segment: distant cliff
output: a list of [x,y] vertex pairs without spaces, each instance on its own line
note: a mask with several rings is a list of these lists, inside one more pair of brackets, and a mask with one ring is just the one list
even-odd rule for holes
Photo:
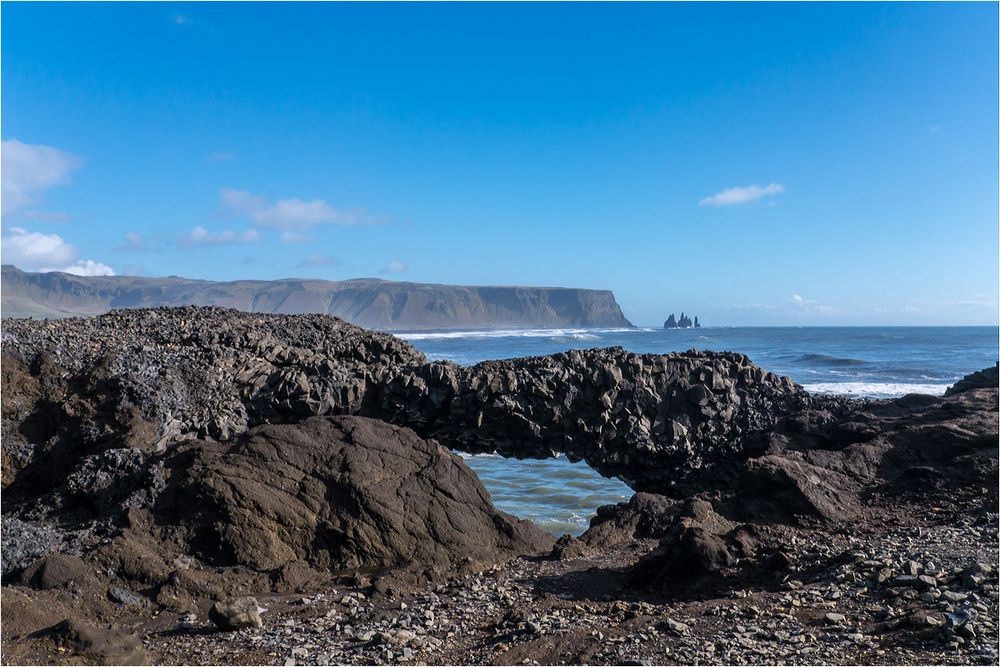
[[320,313],[335,315],[360,326],[393,330],[426,329],[601,327],[632,327],[624,316],[611,291],[568,288],[454,286],[361,279],[336,282],[304,279],[218,282],[169,277],[161,278],[118,276],[83,277],[62,273],[26,273],[9,264],[2,267],[2,317],[61,317],[99,314],[115,308],[193,305],[217,305],[252,312],[295,314]]

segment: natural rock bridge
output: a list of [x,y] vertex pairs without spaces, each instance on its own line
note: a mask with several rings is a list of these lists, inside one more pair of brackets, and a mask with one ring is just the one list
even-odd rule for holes
[[[560,453],[587,462],[604,475],[620,477],[635,489],[670,493],[681,482],[707,483],[739,456],[751,437],[811,400],[791,379],[768,373],[740,354],[691,351],[666,355],[634,354],[619,348],[580,350],[540,357],[486,362],[468,368],[445,362],[430,363],[413,346],[388,335],[367,331],[331,317],[264,315],[217,308],[190,307],[116,311],[100,317],[57,322],[18,320],[4,323],[5,369],[22,367],[71,407],[70,416],[38,421],[36,443],[62,436],[82,440],[120,441],[118,445],[158,451],[179,438],[198,434],[224,441],[258,424],[295,422],[312,415],[354,415],[374,417],[410,427],[453,448],[474,453],[495,451],[511,458],[546,458]],[[31,456],[12,447],[8,455],[16,469],[18,456]]]

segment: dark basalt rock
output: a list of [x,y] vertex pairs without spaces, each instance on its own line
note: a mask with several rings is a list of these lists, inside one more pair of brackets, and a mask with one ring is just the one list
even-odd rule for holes
[[[947,397],[911,395],[887,402],[811,396],[789,379],[766,372],[740,354],[693,351],[663,355],[629,353],[620,348],[579,350],[539,357],[486,362],[470,367],[428,360],[405,342],[324,316],[280,316],[191,307],[114,312],[101,317],[53,322],[17,320],[3,322],[3,397],[4,571],[15,574],[42,555],[70,549],[150,591],[162,605],[183,610],[196,596],[247,594],[245,589],[285,581],[290,588],[336,569],[384,568],[411,564],[447,568],[550,550],[553,541],[533,527],[496,511],[472,471],[430,437],[451,448],[535,459],[563,453],[644,491],[624,505],[601,509],[584,537],[564,541],[554,553],[564,557],[631,539],[660,539],[660,548],[637,571],[667,587],[657,570],[711,575],[749,557],[752,532],[739,525],[863,520],[867,498],[876,493],[911,493],[923,483],[939,485],[981,483],[997,474],[997,389],[987,370],[959,383]],[[178,567],[177,558],[187,553],[205,564],[244,568],[247,577],[234,583],[208,569]],[[694,494],[712,495],[712,503],[678,500]]]
[[968,375],[958,382],[946,390],[945,395],[950,396],[974,389],[987,389],[991,388],[996,389],[1000,383],[1000,362],[998,365],[990,368],[986,368]]
[[485,362],[467,369],[452,364],[436,363],[420,368],[411,379],[390,383],[383,391],[377,417],[409,426],[465,452],[494,452],[516,458],[547,458],[562,452],[572,461],[583,460],[606,476],[617,476],[637,490],[677,494],[727,479],[731,464],[743,456],[748,437],[769,427],[810,400],[803,390],[788,378],[766,373],[741,354],[692,351],[680,354],[656,355],[631,353],[619,348],[577,350],[541,357]]
[[[542,357],[482,363],[469,368],[442,362],[428,363],[420,352],[392,336],[365,331],[331,317],[262,315],[215,308],[191,308],[115,311],[104,316],[56,321],[5,320],[4,325],[4,438],[3,479],[12,497],[74,479],[61,493],[91,502],[130,487],[136,457],[161,451],[184,437],[197,436],[224,442],[262,423],[296,423],[309,416],[349,414],[374,417],[413,428],[424,437],[436,437],[451,447],[474,452],[497,451],[506,456],[544,458],[559,452],[588,463],[606,476],[619,476],[638,490],[672,493],[716,480],[742,452],[746,439],[809,401],[804,392],[789,379],[765,372],[740,354],[699,352],[663,355],[629,353],[619,348],[575,351]],[[99,473],[104,461],[107,456],[121,463],[109,477]]]
[[672,312],[664,323],[664,329],[685,328],[700,328],[700,324],[697,316],[694,318],[693,323],[689,316],[682,312],[679,319],[675,318],[675,316]]

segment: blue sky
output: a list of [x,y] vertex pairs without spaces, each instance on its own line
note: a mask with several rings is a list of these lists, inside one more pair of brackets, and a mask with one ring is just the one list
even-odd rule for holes
[[995,324],[998,317],[998,17],[996,4],[387,4],[3,4],[2,17],[3,259],[28,269],[221,279],[303,277],[338,279],[367,276],[424,282],[571,286],[613,289],[626,314],[637,324],[660,324],[670,311],[697,313],[706,324]]

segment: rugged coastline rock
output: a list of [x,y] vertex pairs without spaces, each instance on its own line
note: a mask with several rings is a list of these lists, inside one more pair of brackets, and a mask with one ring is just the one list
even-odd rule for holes
[[[210,307],[115,312],[103,317],[53,322],[3,322],[3,567],[6,656],[13,646],[21,662],[145,660],[173,662],[236,660],[247,662],[469,662],[637,662],[883,661],[996,662],[983,643],[997,622],[996,541],[998,403],[995,368],[971,374],[942,397],[915,395],[880,402],[816,396],[732,353],[635,354],[612,348],[461,366],[428,360],[405,342],[324,316],[262,316]],[[475,475],[445,447],[533,458],[562,453],[627,480],[638,492],[626,503],[600,508],[583,536],[554,540],[530,524],[496,511]],[[240,615],[239,646],[209,632]],[[736,637],[725,651],[712,639],[722,633]]]
[[12,320],[4,322],[4,379],[13,396],[4,406],[4,481],[16,471],[26,484],[35,470],[68,472],[82,454],[129,448],[157,452],[182,436],[196,435],[224,441],[263,423],[296,423],[309,416],[348,414],[374,417],[412,428],[451,447],[473,452],[497,451],[507,456],[545,458],[559,451],[606,474],[620,477],[637,489],[662,492],[728,475],[728,468],[751,436],[813,400],[789,379],[763,371],[741,354],[699,352],[659,355],[629,353],[620,348],[575,351],[542,357],[484,363],[468,368],[445,362],[428,363],[420,352],[392,336],[368,332],[331,317],[262,315],[215,308],[124,310],[97,317],[57,321]]

